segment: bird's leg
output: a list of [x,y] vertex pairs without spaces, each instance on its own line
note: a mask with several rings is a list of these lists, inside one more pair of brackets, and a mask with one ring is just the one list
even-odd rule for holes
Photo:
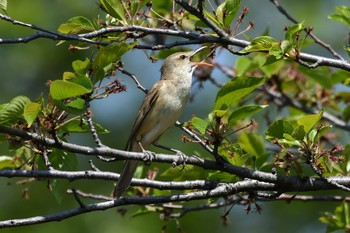
[[138,144],[144,154],[144,156],[143,161],[144,161],[146,165],[150,165],[151,161],[152,162],[154,155],[155,157],[154,152],[150,151],[144,149],[140,141],[137,141]]
[[173,152],[180,157],[173,161],[172,166],[175,167],[181,164],[183,166],[181,170],[183,170],[185,166],[188,159],[188,156],[184,154],[184,153],[179,150],[174,149],[163,145],[161,145],[155,142],[153,145],[159,148]]

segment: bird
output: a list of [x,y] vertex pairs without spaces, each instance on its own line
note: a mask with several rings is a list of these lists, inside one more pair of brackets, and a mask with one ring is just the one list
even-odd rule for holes
[[[161,78],[150,90],[145,97],[138,112],[130,133],[125,150],[136,152],[144,152],[149,145],[158,143],[159,138],[179,119],[189,98],[192,84],[192,75],[195,69],[199,66],[212,66],[212,64],[201,62],[194,62],[190,60],[194,55],[207,47],[200,47],[199,49],[192,51],[178,52],[168,56],[164,61],[161,67]],[[138,165],[138,161],[134,160],[126,160],[118,182],[113,193],[115,198],[120,198],[128,188]]]

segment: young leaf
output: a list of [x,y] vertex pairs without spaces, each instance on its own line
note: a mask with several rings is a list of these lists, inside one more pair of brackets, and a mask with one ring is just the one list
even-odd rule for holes
[[216,15],[221,24],[225,26],[223,27],[228,27],[230,26],[232,21],[236,15],[237,12],[240,6],[240,0],[226,0],[226,1],[219,5],[216,11]]
[[85,60],[86,61],[76,60],[72,62],[72,66],[76,74],[81,75],[82,75],[82,76],[86,74],[90,66],[90,61],[87,57]]
[[262,85],[265,81],[265,78],[247,77],[239,77],[229,82],[220,89],[216,97],[214,109],[221,109],[222,105],[231,106],[237,103],[244,97],[252,92],[258,87]]
[[304,23],[302,21],[301,23],[293,25],[294,26],[289,27],[285,35],[285,40],[290,41],[290,42],[295,41],[296,37],[296,34],[305,29]]
[[321,113],[308,115],[302,117],[297,120],[297,124],[304,127],[304,129],[305,133],[309,133],[314,126],[319,122],[322,117],[323,113],[323,111],[319,112]]
[[34,102],[31,102],[25,105],[23,114],[24,118],[26,121],[28,125],[28,127],[31,127],[32,124],[35,120],[42,109],[42,105],[38,103]]
[[91,91],[83,86],[71,82],[60,80],[56,80],[51,83],[50,88],[50,93],[51,97],[55,100],[61,100],[66,99],[72,97],[80,96],[88,93]]
[[86,18],[81,16],[76,16],[78,17],[71,18],[67,23],[59,25],[58,32],[59,32],[63,34],[75,34],[91,32],[95,30],[95,29],[92,23]]
[[208,126],[209,123],[206,121],[202,119],[197,117],[193,117],[191,120],[191,124],[202,134],[204,135]]
[[345,25],[350,27],[350,8],[346,6],[336,6],[335,9],[336,13],[328,16],[329,19],[335,20],[341,23],[345,24]]
[[13,161],[14,159],[14,157],[6,156],[0,156],[0,169],[11,168],[15,168],[15,165]]
[[[60,126],[58,130],[59,130],[60,133],[85,133],[90,132],[90,129],[86,120],[87,119],[75,119],[67,122]],[[109,133],[109,131],[100,125],[96,123],[94,123],[94,126],[98,134],[99,133]]]
[[124,8],[120,0],[100,0],[101,5],[103,6],[103,10],[107,12],[108,14],[117,19],[121,20],[125,22],[125,13]]
[[7,0],[0,0],[0,9],[1,9],[6,12],[7,8]]
[[279,43],[277,40],[271,37],[267,36],[259,36],[261,37],[254,38],[249,45],[244,48],[244,49],[239,52],[241,53],[247,53],[261,51],[268,51]]
[[246,119],[258,112],[267,107],[269,105],[246,105],[248,106],[243,106],[236,109],[232,112],[228,119],[228,123],[229,125],[233,125],[235,123],[240,120]]

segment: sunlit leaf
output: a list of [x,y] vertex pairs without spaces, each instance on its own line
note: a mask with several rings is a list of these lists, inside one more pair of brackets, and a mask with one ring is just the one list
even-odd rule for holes
[[89,93],[91,90],[88,89],[80,85],[71,82],[60,80],[56,80],[51,83],[50,88],[50,94],[52,98],[56,100],[60,100],[67,99],[67,98],[79,96]]
[[95,30],[95,29],[92,23],[86,18],[81,16],[77,16],[77,17],[72,18],[66,23],[60,25],[57,31],[63,34],[77,34],[91,32]]
[[85,75],[87,72],[89,68],[90,64],[90,60],[87,58],[84,60],[86,61],[76,60],[72,62],[72,66],[74,70],[77,73],[75,74],[81,75]]
[[231,106],[239,102],[244,97],[252,92],[258,87],[262,85],[265,81],[265,78],[247,77],[239,77],[229,82],[220,89],[216,97],[214,109],[221,109],[222,105]]
[[321,120],[323,113],[323,111],[319,112],[321,113],[308,115],[302,117],[297,120],[297,124],[304,127],[304,129],[305,133],[309,133],[312,128]]
[[261,36],[253,39],[250,44],[240,51],[240,53],[246,53],[260,51],[268,51],[279,43],[277,40],[271,37],[267,36]]
[[38,103],[34,102],[31,102],[25,105],[23,114],[24,118],[26,121],[28,125],[28,127],[31,127],[32,124],[35,120],[40,112],[42,108],[42,105]]
[[207,128],[209,123],[206,121],[202,119],[197,117],[193,117],[191,120],[191,124],[202,134],[205,134]]

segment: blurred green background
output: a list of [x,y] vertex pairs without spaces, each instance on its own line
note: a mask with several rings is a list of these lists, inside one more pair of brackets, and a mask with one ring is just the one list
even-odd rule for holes
[[[19,95],[27,95],[33,100],[41,95],[46,96],[49,90],[45,84],[48,80],[61,79],[63,71],[71,71],[71,61],[91,56],[90,51],[73,53],[68,51],[69,42],[57,47],[57,41],[39,39],[26,44],[0,44],[0,103],[8,102],[12,97]],[[304,232],[323,232],[326,227],[317,220],[322,211],[333,211],[336,203],[309,203],[293,202],[289,204],[281,202],[260,203],[263,209],[261,214],[255,213],[245,214],[244,207],[238,206],[234,207],[229,217],[230,222],[229,226],[223,226],[220,216],[224,214],[224,209],[190,213],[179,220],[181,228],[186,232]],[[103,233],[118,232],[161,232],[161,228],[166,225],[166,232],[178,232],[175,221],[165,222],[160,220],[158,214],[132,218],[131,213],[136,209],[131,207],[126,216],[122,216],[114,209],[82,215],[64,221],[32,226],[0,230],[3,232],[37,232],[84,232],[88,233],[97,232]],[[33,182],[26,185],[15,185],[16,179],[0,178],[0,220],[49,214],[77,207],[77,204],[72,196],[67,195],[61,204],[57,203],[46,187],[46,181]],[[80,15],[92,19],[101,14],[96,0],[53,0],[49,1],[39,0],[10,0],[8,4],[8,13],[12,18],[25,22],[35,24],[44,28],[55,31],[61,23],[66,22],[69,18]],[[101,136],[105,144],[123,150],[134,117],[144,94],[139,91],[128,77],[117,74],[121,81],[128,86],[128,91],[97,102],[93,104],[94,119],[110,130],[110,134]],[[337,51],[341,51],[347,36],[348,28],[326,18],[334,11],[334,6],[350,4],[348,0],[293,0],[281,0],[280,3],[297,19],[314,28],[314,32],[320,38],[333,46]],[[242,0],[242,6],[249,6],[250,12],[244,22],[255,21],[255,30],[249,31],[248,35],[253,37],[261,34],[268,28],[272,36],[278,39],[283,39],[283,26],[292,24],[281,15],[269,1]],[[145,87],[150,88],[159,78],[159,70],[161,62],[151,63],[141,51],[131,51],[123,60],[127,69],[139,77]],[[194,99],[188,106],[181,120],[187,120],[194,114],[205,117],[211,109],[217,89],[209,83],[205,83],[204,88],[197,93]],[[69,186],[107,195],[112,191],[113,183],[104,181],[82,181],[69,183]],[[162,138],[162,143],[182,150],[189,153],[194,150],[201,151],[198,146],[194,148],[187,144],[180,145],[181,130],[174,128]],[[0,38],[9,38],[29,35],[35,31],[0,21]],[[93,145],[90,136],[72,135],[69,140],[86,145]],[[218,61],[230,65],[234,65],[236,57],[223,52]],[[102,169],[120,170],[122,163],[107,164],[96,161],[96,165]],[[306,52],[329,56],[324,49],[312,45]],[[86,156],[79,156],[79,168],[84,169],[89,168]],[[220,72],[213,72],[214,77],[220,82],[228,81]],[[21,196],[22,189],[26,187],[29,191],[30,199],[25,201]],[[7,154],[7,147],[0,144],[1,154]]]

